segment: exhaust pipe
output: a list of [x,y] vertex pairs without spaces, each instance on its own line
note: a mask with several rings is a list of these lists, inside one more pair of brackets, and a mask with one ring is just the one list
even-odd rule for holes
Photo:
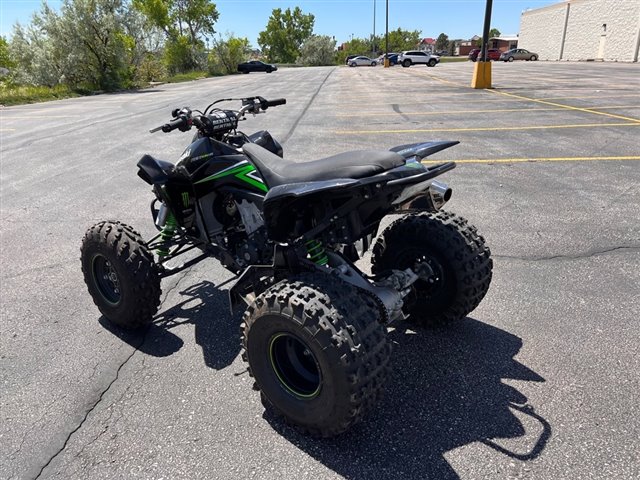
[[429,194],[433,207],[437,210],[441,209],[444,204],[449,201],[452,195],[452,189],[445,184],[441,182],[437,181],[433,181],[429,188]]

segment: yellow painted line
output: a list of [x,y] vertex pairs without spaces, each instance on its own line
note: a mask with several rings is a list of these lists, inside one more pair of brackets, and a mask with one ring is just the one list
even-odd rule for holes
[[611,123],[589,124],[556,125],[540,126],[525,126],[503,127],[487,127],[465,128],[446,128],[426,129],[404,130],[376,130],[354,131],[334,131],[333,133],[341,135],[356,134],[392,134],[415,133],[444,132],[504,131],[538,130],[551,129],[593,128],[628,126],[640,126],[640,122],[633,122],[629,123]]
[[470,88],[468,84],[464,84],[457,82],[444,79],[427,73],[419,72],[418,73],[419,75],[428,77],[429,78],[443,83],[448,84],[454,85],[460,87],[465,87]]
[[358,114],[336,114],[335,117],[356,117],[372,115],[377,116],[391,116],[404,115],[413,116],[436,115],[461,114],[476,113],[507,112],[519,112],[542,111],[558,111],[563,109],[555,107],[553,108],[527,108],[505,109],[494,109],[472,110],[462,110],[440,111],[416,112],[380,112],[382,113],[374,112],[362,112]]
[[[351,103],[347,103],[339,101],[327,102],[322,102],[322,106],[330,106],[359,107],[389,107],[393,105],[405,105],[409,106],[422,105],[449,104],[454,103],[450,100],[442,100],[420,101],[405,98],[402,102],[376,103],[365,102]],[[499,100],[492,100],[488,97],[485,97],[481,99],[464,100],[460,100],[460,102],[465,104],[472,103],[481,103],[488,104],[495,103],[499,101],[510,102],[520,102],[523,100],[506,98]],[[427,98],[429,94],[425,94],[425,98]]]
[[[400,99],[406,100],[407,95],[417,95],[428,96],[430,92],[426,92],[423,90],[417,91],[398,93],[397,91],[387,92],[381,92],[375,91],[368,95],[351,95],[347,94],[338,98],[344,98],[344,100],[348,100],[356,98],[369,98],[374,97],[387,96],[398,95]],[[477,96],[479,92],[474,92],[439,92],[443,95],[450,96]]]
[[[491,113],[514,112],[527,112],[550,111],[560,111],[565,109],[558,107],[550,107],[548,108],[526,108],[504,109],[461,110],[439,111],[413,112],[394,112],[382,111],[378,112],[374,111],[368,112],[362,112],[355,114],[337,114],[334,116],[338,118],[372,116],[395,116],[399,115],[416,116],[425,116],[474,113]],[[640,105],[632,105],[630,106],[613,106],[589,107],[592,109],[615,109],[640,108]]]
[[[593,95],[573,96],[551,97],[547,97],[535,98],[535,100],[548,100],[569,99],[573,99],[596,98],[610,98],[633,97],[640,97],[640,94],[621,94],[619,95]],[[496,93],[501,93],[500,91]]]
[[[490,159],[476,159],[448,160],[461,164],[482,164],[505,163],[524,163],[547,162],[559,162],[582,161],[640,161],[640,156],[602,156],[598,157],[558,157],[536,158],[512,158]],[[423,164],[438,164],[443,162],[442,160],[438,161],[422,161]]]
[[618,105],[616,106],[605,106],[591,107],[587,107],[591,110],[615,109],[631,109],[640,108],[640,105]]
[[522,96],[504,92],[492,90],[488,90],[497,95],[501,95],[542,104],[565,108],[565,109],[595,114],[628,121],[635,122],[640,126],[640,119],[613,114],[605,112],[600,112],[586,108],[570,106],[558,103],[537,99]]

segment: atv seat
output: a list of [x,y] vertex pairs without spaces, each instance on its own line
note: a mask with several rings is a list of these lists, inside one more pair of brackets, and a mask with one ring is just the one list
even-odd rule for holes
[[340,178],[349,178],[356,179],[371,176],[405,164],[405,159],[397,153],[389,151],[356,151],[343,153],[323,159],[306,162],[297,162],[286,160],[255,144],[244,144],[243,149],[244,153],[248,156],[270,188],[285,184],[329,180]]

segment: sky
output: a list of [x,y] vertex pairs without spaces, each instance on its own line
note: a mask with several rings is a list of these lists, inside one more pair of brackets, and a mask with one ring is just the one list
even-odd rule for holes
[[[385,0],[308,0],[286,1],[260,0],[215,0],[220,17],[216,25],[216,30],[221,33],[229,32],[248,39],[256,48],[258,33],[265,28],[272,9],[298,6],[306,13],[312,13],[315,17],[314,34],[334,36],[338,44],[349,41],[351,37],[370,38],[374,25],[373,19],[374,3],[376,7],[375,31],[377,35],[385,33]],[[436,37],[441,33],[447,34],[450,39],[458,38],[467,39],[475,35],[481,35],[484,18],[485,0],[389,0],[389,30],[400,28],[407,30],[420,30],[423,37]],[[560,0],[493,0],[492,26],[504,34],[516,34],[519,30],[520,16],[522,11],[555,3]],[[30,23],[31,14],[40,9],[41,0],[0,0],[0,35],[10,37],[15,21],[25,25]],[[62,0],[45,0],[53,8],[60,8]]]

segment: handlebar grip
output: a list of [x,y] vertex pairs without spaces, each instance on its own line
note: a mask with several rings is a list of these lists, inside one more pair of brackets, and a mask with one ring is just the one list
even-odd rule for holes
[[267,101],[265,106],[268,107],[273,107],[286,104],[286,99],[284,98],[280,98],[278,99]]
[[168,123],[163,125],[161,128],[163,132],[167,133],[172,131],[185,125],[186,125],[186,118],[184,117],[180,117]]

